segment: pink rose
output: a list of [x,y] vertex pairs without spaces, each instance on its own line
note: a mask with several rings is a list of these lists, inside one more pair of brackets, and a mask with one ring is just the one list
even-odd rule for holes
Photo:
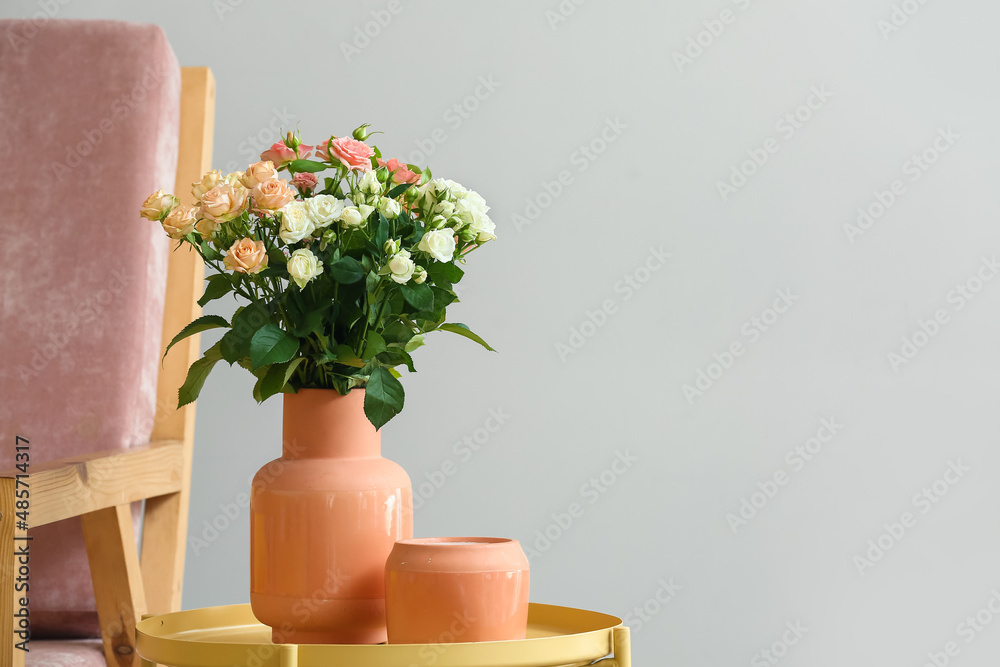
[[363,142],[347,137],[331,139],[332,152],[327,150],[326,144],[317,147],[317,154],[327,161],[332,163],[334,159],[339,160],[342,164],[350,169],[367,172],[371,170],[370,158],[374,155],[374,150]]
[[228,251],[223,261],[226,267],[235,272],[255,274],[267,267],[268,258],[263,241],[256,241],[251,238],[243,238],[232,245]]
[[282,140],[273,144],[268,150],[263,152],[260,156],[261,161],[271,161],[275,167],[280,167],[296,159],[303,159],[309,156],[314,147],[302,144],[297,148],[297,153],[287,146]]
[[241,186],[223,182],[206,192],[203,196],[201,202],[201,209],[204,217],[212,221],[224,222],[240,216],[246,210],[249,191]]
[[310,191],[316,187],[318,183],[318,178],[315,173],[301,172],[295,174],[290,183],[302,192]]
[[174,208],[170,212],[161,223],[164,230],[171,239],[182,239],[188,234],[194,231],[195,225],[197,221],[197,211],[192,207],[185,204],[180,204]]
[[256,208],[270,211],[274,211],[282,208],[295,199],[296,191],[291,188],[286,180],[274,178],[257,184],[253,189],[252,194],[253,201]]
[[240,181],[246,188],[251,189],[260,183],[274,178],[278,178],[278,173],[275,168],[274,163],[269,160],[257,162],[249,166],[245,173],[240,177]]
[[407,168],[406,164],[401,162],[397,159],[393,158],[387,161],[380,158],[378,160],[379,166],[387,168],[395,182],[399,184],[408,183],[416,183],[420,180],[420,175]]

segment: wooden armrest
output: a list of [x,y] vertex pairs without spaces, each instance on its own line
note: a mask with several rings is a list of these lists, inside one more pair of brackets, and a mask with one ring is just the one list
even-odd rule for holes
[[[136,501],[181,491],[184,466],[184,446],[181,440],[160,440],[146,445],[123,450],[113,450],[72,457],[29,466],[30,509],[28,526],[34,527]],[[17,469],[0,472],[0,478],[15,479],[18,473]]]

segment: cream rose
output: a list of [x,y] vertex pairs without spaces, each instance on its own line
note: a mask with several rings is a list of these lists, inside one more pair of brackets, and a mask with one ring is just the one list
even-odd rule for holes
[[259,161],[249,166],[245,173],[242,174],[240,180],[243,186],[249,189],[253,189],[257,185],[269,180],[278,178],[278,173],[273,163],[269,161]]
[[176,239],[180,239],[193,232],[198,219],[197,212],[192,206],[181,204],[171,210],[161,223],[164,230],[170,238]]
[[383,197],[379,199],[378,209],[386,218],[391,219],[398,217],[401,213],[402,209],[400,204],[397,200],[386,197]]
[[240,216],[247,207],[248,191],[240,185],[234,186],[227,183],[223,183],[206,192],[201,200],[202,213],[204,217],[215,221],[224,222]]
[[401,250],[390,258],[386,265],[390,272],[391,279],[397,283],[404,284],[410,280],[414,273],[415,269],[415,264],[411,257],[409,252],[405,250]]
[[418,244],[417,249],[429,254],[439,261],[448,262],[452,260],[456,245],[452,229],[436,229],[425,232]]
[[371,194],[382,194],[383,190],[383,185],[378,181],[377,171],[367,171],[360,180],[358,187],[363,192]]
[[362,226],[366,218],[362,214],[358,207],[352,206],[346,206],[340,215],[339,220],[344,228],[356,228]]
[[264,243],[250,238],[243,238],[232,245],[224,258],[223,262],[226,267],[235,272],[255,274],[267,267],[268,259]]
[[300,248],[292,253],[287,263],[287,269],[292,280],[303,290],[305,285],[313,279],[323,273],[323,266],[312,252],[308,249],[304,248]]
[[197,201],[200,201],[207,192],[217,186],[223,179],[221,172],[218,170],[213,170],[204,174],[202,178],[199,182],[192,183],[192,194]]
[[413,274],[413,281],[417,284],[423,284],[428,276],[427,270],[420,266],[416,265]]
[[255,207],[263,210],[276,211],[283,208],[294,200],[296,192],[285,179],[273,178],[255,185],[252,191],[252,196]]
[[313,222],[310,217],[305,203],[301,201],[293,201],[281,209],[281,225],[279,233],[280,238],[289,244],[298,242],[311,235],[315,228]]
[[324,228],[328,226],[335,220],[339,218],[345,209],[345,202],[332,195],[324,195],[322,194],[306,199],[304,203],[307,213],[316,228]]
[[177,205],[178,201],[177,197],[165,193],[162,188],[146,198],[142,204],[140,210],[140,216],[152,221],[157,221],[167,216],[173,208]]

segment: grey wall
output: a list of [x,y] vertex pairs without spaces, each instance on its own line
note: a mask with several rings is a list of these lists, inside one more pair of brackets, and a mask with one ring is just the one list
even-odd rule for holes
[[[211,65],[218,84],[215,164],[226,170],[244,166],[283,128],[298,125],[308,140],[373,122],[384,151],[413,159],[421,143],[434,172],[481,191],[492,205],[500,240],[473,256],[454,317],[481,332],[502,353],[494,355],[444,333],[419,352],[403,412],[384,432],[384,452],[406,467],[418,489],[452,460],[458,471],[430,494],[416,516],[418,535],[488,534],[516,537],[539,552],[533,560],[533,600],[602,610],[630,618],[638,665],[763,665],[926,664],[929,653],[967,667],[996,663],[1000,634],[987,603],[1000,610],[997,421],[1000,315],[998,165],[997,4],[990,2],[722,0],[695,2],[442,2],[356,3],[172,2],[6,2],[4,17],[52,10],[67,18],[110,18],[157,23],[165,29],[183,65]],[[242,602],[248,599],[248,510],[238,505],[256,468],[279,454],[280,401],[255,406],[245,371],[219,368],[199,400],[190,533],[185,592],[185,607]],[[392,17],[349,62],[342,48],[373,22],[372,11]],[[496,433],[481,432],[493,410],[506,415]],[[479,437],[478,452],[455,444]],[[860,206],[877,216],[858,224]]]

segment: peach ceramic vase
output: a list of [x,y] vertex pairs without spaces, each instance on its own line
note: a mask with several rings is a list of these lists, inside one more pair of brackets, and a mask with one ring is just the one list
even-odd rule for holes
[[250,512],[251,530],[251,606],[256,619],[271,627],[274,643],[376,644],[386,641],[384,567],[395,541],[413,537],[411,480],[399,465],[381,456],[380,436],[363,412],[364,389],[353,389],[346,397],[328,389],[303,389],[295,394],[284,394],[282,457],[260,468],[252,483]]
[[525,639],[529,606],[529,563],[518,541],[504,538],[474,537],[445,537],[404,540],[397,543],[387,561],[385,568],[388,639],[390,644],[438,644],[464,642],[501,641]]

